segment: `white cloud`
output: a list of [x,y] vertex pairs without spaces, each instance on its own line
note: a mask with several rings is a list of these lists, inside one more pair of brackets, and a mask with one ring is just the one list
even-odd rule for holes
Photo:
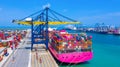
[[43,5],[43,9],[47,7],[48,7],[48,8],[52,5],[49,3],[45,5]]
[[86,16],[79,18],[83,20],[92,19],[107,19],[112,17],[116,17],[120,16],[120,12],[116,12],[112,13],[108,13],[99,15],[90,16]]
[[109,13],[105,15],[109,16],[120,16],[120,12],[117,12],[113,13]]

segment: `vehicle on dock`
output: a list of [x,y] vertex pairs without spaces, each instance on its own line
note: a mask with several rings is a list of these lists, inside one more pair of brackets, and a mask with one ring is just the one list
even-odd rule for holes
[[67,30],[62,30],[58,31],[54,30],[53,31],[49,31],[49,49],[55,58],[61,62],[68,63],[78,63],[87,61],[91,59],[92,59],[93,55],[92,48],[92,36],[87,36],[86,33],[76,34],[71,34],[67,32],[65,31]]

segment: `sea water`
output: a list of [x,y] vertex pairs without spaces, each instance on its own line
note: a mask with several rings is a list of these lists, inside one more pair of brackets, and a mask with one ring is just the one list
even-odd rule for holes
[[[105,34],[91,33],[87,33],[88,35],[92,35],[93,36],[92,40],[93,44],[92,48],[93,46],[93,56],[92,60],[87,61],[87,62],[76,64],[71,64],[59,63],[61,62],[58,63],[60,67],[120,67],[120,36],[112,35]],[[75,32],[78,33],[80,32]]]

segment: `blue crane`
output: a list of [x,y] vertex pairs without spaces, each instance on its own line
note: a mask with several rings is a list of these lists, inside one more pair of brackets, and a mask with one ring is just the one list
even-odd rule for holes
[[[45,44],[46,46],[46,51],[48,49],[49,37],[48,25],[52,25],[65,24],[79,24],[79,22],[77,22],[77,21],[65,16],[60,14],[53,10],[52,10],[48,7],[44,8],[46,9],[41,10],[30,15],[22,19],[18,20],[13,20],[12,22],[25,25],[31,25],[31,51],[33,49],[33,45],[36,44]],[[59,20],[61,19],[57,17],[59,16],[68,20],[70,20],[66,22],[66,21]]]

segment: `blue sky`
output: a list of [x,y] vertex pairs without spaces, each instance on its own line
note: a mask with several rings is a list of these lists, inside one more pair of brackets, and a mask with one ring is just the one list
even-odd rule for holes
[[46,4],[50,4],[50,8],[62,14],[64,14],[64,15],[77,20],[83,23],[84,24],[92,25],[96,23],[103,23],[107,24],[120,26],[120,0],[0,0],[0,26],[9,26],[13,25],[13,26],[17,25],[10,22],[14,19],[20,19],[25,17],[26,16],[30,15],[30,14],[40,10],[44,8],[42,7],[46,5]]

